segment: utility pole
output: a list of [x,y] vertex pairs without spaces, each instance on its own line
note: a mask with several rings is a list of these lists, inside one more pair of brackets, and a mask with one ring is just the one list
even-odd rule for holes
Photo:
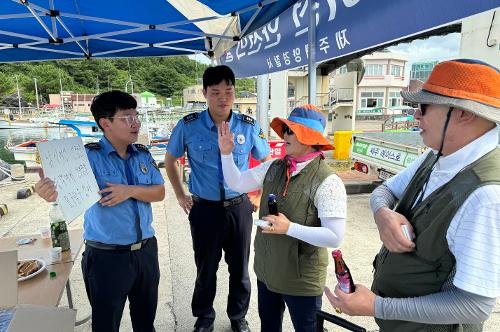
[[37,111],[39,111],[39,99],[37,87],[37,80],[38,79],[34,78],[35,92],[36,99]]
[[[126,84],[126,88],[127,86],[130,81],[131,85],[131,92],[132,96],[134,92],[133,82],[131,76],[130,62],[128,58],[127,61],[128,65],[129,81],[128,80]],[[126,92],[129,92],[127,91],[127,87],[126,89]]]
[[18,77],[19,76],[15,75],[16,83],[17,92],[18,100],[19,115],[19,119],[22,119],[22,115],[21,102],[20,91],[19,86]]
[[64,119],[65,117],[65,108],[63,94],[63,90],[61,74],[59,73],[60,90],[60,97],[63,114]]

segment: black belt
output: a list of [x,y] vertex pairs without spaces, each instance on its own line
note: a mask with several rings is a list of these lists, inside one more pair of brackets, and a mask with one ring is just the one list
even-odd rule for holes
[[246,194],[242,194],[242,195],[229,199],[223,201],[219,201],[207,200],[194,195],[192,197],[193,201],[197,203],[207,204],[208,205],[221,205],[224,207],[229,207],[237,205],[243,202],[244,200],[247,196]]
[[93,248],[105,250],[116,250],[133,251],[138,250],[146,246],[146,245],[150,239],[151,238],[146,238],[148,239],[145,239],[140,242],[128,245],[123,245],[107,244],[99,242],[87,240],[85,242],[86,245]]

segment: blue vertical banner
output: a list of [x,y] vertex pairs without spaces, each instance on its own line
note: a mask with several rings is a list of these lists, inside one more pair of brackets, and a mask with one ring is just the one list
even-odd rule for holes
[[[320,62],[340,57],[401,39],[461,20],[466,17],[495,8],[500,7],[500,0],[354,0],[316,0],[316,61]],[[220,57],[219,63],[230,66],[238,77],[245,77],[280,71],[307,65],[308,57],[308,29],[309,23],[308,0],[297,2],[279,16],[261,28],[248,35]]]

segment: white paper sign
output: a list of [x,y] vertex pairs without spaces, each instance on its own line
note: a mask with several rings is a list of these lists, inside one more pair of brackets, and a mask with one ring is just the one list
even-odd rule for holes
[[70,222],[81,214],[88,208],[100,199],[99,188],[87,157],[84,145],[80,137],[74,137],[63,139],[46,141],[37,143],[45,176],[53,180],[57,187],[58,196],[57,201],[61,208],[66,221]]

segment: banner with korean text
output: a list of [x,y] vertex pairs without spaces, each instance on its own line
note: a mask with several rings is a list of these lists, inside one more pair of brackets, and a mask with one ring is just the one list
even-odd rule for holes
[[[495,8],[500,7],[500,0],[406,0],[402,1],[386,0],[316,0],[316,61],[320,62],[336,58],[395,41],[460,20],[466,17]],[[228,65],[233,69],[237,77],[245,77],[280,71],[308,65],[308,27],[309,21],[308,0],[301,0],[292,6],[278,17],[259,29],[248,35],[221,57],[219,63]]]

